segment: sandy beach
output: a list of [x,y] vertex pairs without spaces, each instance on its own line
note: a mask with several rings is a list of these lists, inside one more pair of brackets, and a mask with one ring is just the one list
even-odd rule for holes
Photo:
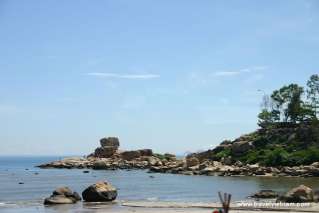
[[[159,212],[157,213],[164,212],[180,212],[189,213],[212,212],[213,209],[221,207],[220,203],[200,203],[166,202],[137,202],[122,202],[121,206],[127,207],[120,209],[120,212]],[[230,212],[239,212],[237,213],[246,212],[306,212],[319,212],[319,205],[311,203],[305,205],[301,207],[297,205],[301,204],[295,204],[296,206],[287,207],[282,204],[282,206],[276,206],[276,203],[266,203],[254,202],[256,203],[250,202],[244,204],[255,204],[255,207],[243,207],[240,202],[231,203],[231,208]],[[262,207],[263,204],[269,204],[267,205],[273,204],[273,207]]]
[[[83,204],[82,209],[75,212],[82,212],[103,213],[101,212],[109,213],[113,212],[122,213],[130,213],[134,212],[139,213],[171,213],[175,212],[184,213],[210,213],[216,208],[220,207],[220,204],[216,203],[193,203],[159,202],[139,202],[132,201],[128,202],[120,202],[114,205],[100,204]],[[242,207],[238,207],[236,203],[233,203],[230,212],[235,213],[250,213],[257,212],[262,213],[266,212],[279,213],[288,212],[292,213],[303,212],[319,212],[319,204],[312,204],[308,207],[296,208],[258,208]],[[53,212],[67,212],[67,206],[58,206],[56,207],[50,207],[45,209],[51,211]]]
[[[63,212],[92,213],[176,213],[212,213],[214,209],[220,207],[220,203],[203,203],[199,202],[195,203],[191,202],[165,202],[133,201],[118,201],[111,203],[87,203],[83,202],[73,205],[64,205],[42,206],[37,205],[24,207],[20,206],[17,208],[0,208],[0,212],[5,213],[13,213],[19,212],[28,213],[39,212],[54,213]],[[265,213],[269,212],[274,213],[283,213],[287,212],[291,213],[304,212],[319,212],[319,204],[312,203],[307,207],[293,207],[289,208],[279,207],[273,208],[269,207],[265,208],[243,207],[238,206],[238,202],[231,204],[230,213]]]
[[[186,213],[210,213],[216,208],[220,208],[220,203],[199,203],[181,202],[164,202],[126,201],[121,201],[112,205],[100,203],[101,204],[90,204],[82,203],[82,209],[75,212],[86,212],[99,213],[106,212],[129,213],[133,212],[150,213],[171,213],[175,212]],[[292,213],[297,212],[319,212],[319,204],[311,204],[307,207],[241,207],[236,203],[232,203],[230,212],[234,213],[255,212],[261,212],[259,213],[268,212],[278,213],[281,212],[288,212]],[[58,206],[46,208],[46,210],[58,210],[55,212],[65,212],[68,208],[65,206]]]

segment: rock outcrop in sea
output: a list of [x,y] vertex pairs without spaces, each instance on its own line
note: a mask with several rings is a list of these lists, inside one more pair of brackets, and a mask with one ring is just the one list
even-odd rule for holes
[[77,157],[65,158],[61,160],[51,162],[40,165],[37,167],[44,168],[68,168],[66,169],[77,168],[81,169],[84,168],[90,168],[98,170],[130,169],[148,169],[154,166],[163,166],[167,165],[170,167],[175,167],[182,164],[184,162],[181,160],[177,160],[175,155],[167,153],[165,154],[159,154],[153,153],[152,149],[146,149],[132,150],[124,151],[119,149],[120,145],[119,139],[115,137],[108,137],[100,139],[100,147],[97,147],[94,152],[90,154],[86,157]]

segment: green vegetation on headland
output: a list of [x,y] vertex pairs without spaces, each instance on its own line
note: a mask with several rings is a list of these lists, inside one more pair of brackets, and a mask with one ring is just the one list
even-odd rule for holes
[[284,166],[307,165],[319,161],[319,122],[318,118],[319,98],[319,75],[312,75],[307,83],[306,89],[296,84],[291,84],[274,91],[270,96],[265,94],[261,105],[262,109],[258,116],[258,125],[261,127],[257,131],[240,137],[233,141],[225,141],[212,150],[196,154],[201,158],[208,158],[214,160],[220,160],[231,159],[231,161],[238,161],[251,164],[258,163],[265,166]]

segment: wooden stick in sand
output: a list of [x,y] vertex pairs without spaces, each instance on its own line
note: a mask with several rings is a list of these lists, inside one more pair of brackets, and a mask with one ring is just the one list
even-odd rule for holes
[[231,196],[231,194],[226,193],[225,192],[223,197],[221,192],[218,192],[219,197],[220,201],[222,204],[223,211],[224,213],[228,213],[229,211]]

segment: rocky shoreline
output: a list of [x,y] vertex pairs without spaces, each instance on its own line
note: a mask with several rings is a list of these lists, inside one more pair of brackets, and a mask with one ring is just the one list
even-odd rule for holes
[[[278,168],[261,166],[257,164],[244,164],[239,161],[234,162],[228,158],[222,158],[222,161],[217,161],[206,158],[201,158],[202,153],[191,154],[182,159],[178,159],[175,155],[169,154],[156,154],[150,149],[145,149],[129,151],[123,151],[119,150],[120,144],[118,138],[112,137],[107,138],[102,138],[100,141],[101,146],[95,149],[94,153],[82,158],[66,158],[61,160],[39,165],[40,168],[65,168],[70,169],[75,168],[82,169],[108,170],[125,169],[147,169],[149,173],[167,173],[189,175],[226,176],[258,176],[275,177],[284,176],[307,177],[315,177],[319,176],[319,161],[307,166],[289,167],[282,167]],[[262,190],[251,196],[251,198],[258,199],[276,199],[276,202],[294,202],[298,203],[307,202],[319,202],[319,191],[315,190],[303,185],[294,188],[282,195],[272,190]],[[83,200],[87,202],[108,201],[112,201],[116,199],[117,191],[112,185],[104,181],[105,182],[99,182],[90,186],[82,192]],[[79,195],[71,190],[67,187],[62,187],[54,191],[51,196],[45,199],[44,204],[49,205],[53,204],[74,203],[82,199]],[[89,172],[88,170],[82,172]]]
[[74,168],[83,169],[85,168],[90,169],[112,170],[121,169],[146,169],[151,173],[167,173],[189,175],[225,176],[256,176],[279,177],[285,176],[290,177],[319,177],[319,162],[312,163],[311,165],[299,166],[265,167],[258,164],[244,164],[239,161],[234,162],[228,158],[224,158],[219,161],[215,161],[210,159],[204,158],[197,154],[191,154],[182,159],[177,159],[175,155],[166,153],[167,154],[156,154],[150,149],[145,149],[129,151],[120,151],[119,148],[120,144],[118,138],[112,137],[107,138],[102,138],[100,141],[101,146],[97,148],[94,153],[82,158],[78,157],[68,158],[39,165],[40,168],[63,168],[70,169]]

